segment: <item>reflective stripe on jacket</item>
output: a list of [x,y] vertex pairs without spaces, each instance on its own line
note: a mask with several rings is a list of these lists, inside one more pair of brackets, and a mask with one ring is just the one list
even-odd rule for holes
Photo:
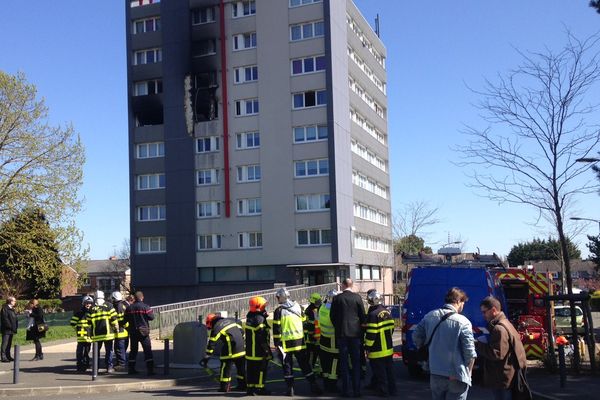
[[118,324],[117,315],[112,305],[105,303],[106,304],[94,306],[88,316],[88,322],[91,327],[91,334],[92,342],[96,342],[113,340],[115,336],[114,332],[118,330]]
[[116,313],[119,326],[118,330],[115,334],[115,338],[118,339],[126,338],[129,336],[127,327],[128,328],[129,324],[125,320],[125,311],[128,304],[124,301],[120,301],[113,305]]
[[318,327],[318,314],[319,308],[315,304],[311,303],[306,309],[304,313],[306,317],[306,320],[304,324],[304,330],[306,335],[305,339],[307,344],[317,344],[320,335],[320,331]]
[[206,355],[212,355],[218,341],[221,340],[223,345],[221,349],[220,358],[221,360],[238,358],[245,356],[243,333],[241,325],[236,320],[228,318],[221,318],[214,323],[206,351]]
[[271,355],[270,344],[270,327],[267,322],[265,313],[257,312],[249,312],[246,317],[246,323],[244,324],[245,342],[245,349],[246,353],[245,358],[248,360],[263,360],[267,358]]
[[371,359],[393,356],[393,349],[392,336],[394,329],[394,322],[389,311],[382,305],[378,305],[376,306],[371,306],[368,311],[365,338],[365,348],[368,352],[368,358]]
[[284,352],[296,352],[307,348],[304,340],[304,322],[306,318],[300,305],[293,301],[289,300],[282,304],[274,311],[273,328],[273,338],[276,346],[281,346]]
[[88,322],[88,318],[89,310],[83,307],[82,309],[74,313],[70,321],[70,325],[74,328],[76,332],[77,342],[84,343],[91,343],[91,327]]

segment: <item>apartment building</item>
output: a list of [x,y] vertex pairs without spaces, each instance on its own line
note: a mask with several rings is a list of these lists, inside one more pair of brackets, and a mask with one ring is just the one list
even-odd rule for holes
[[374,287],[391,294],[393,257],[392,250],[385,47],[351,0],[127,0],[126,6],[129,127],[132,286],[143,289],[154,304],[268,288],[279,282],[287,285],[328,283],[349,276],[355,278],[361,291]]

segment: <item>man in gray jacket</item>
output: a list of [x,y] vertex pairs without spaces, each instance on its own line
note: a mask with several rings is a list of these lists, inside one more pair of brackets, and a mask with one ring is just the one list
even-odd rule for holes
[[[465,304],[468,299],[464,291],[456,287],[449,290],[445,298],[445,305],[441,308],[429,312],[417,326],[413,334],[415,346],[420,347],[428,342],[430,337],[429,354],[430,386],[433,400],[466,400],[471,381],[471,375],[476,355],[471,323],[467,318],[460,314],[463,310]],[[432,338],[431,336],[437,325],[438,327]],[[442,318],[447,314],[449,314],[443,321]]]

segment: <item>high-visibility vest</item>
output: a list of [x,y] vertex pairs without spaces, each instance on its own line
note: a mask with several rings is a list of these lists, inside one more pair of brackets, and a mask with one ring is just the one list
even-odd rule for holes
[[291,304],[280,305],[274,312],[273,325],[273,337],[276,345],[281,346],[284,352],[289,353],[306,349],[306,345],[304,339],[304,322],[306,318],[300,305],[295,302],[291,302]]
[[331,353],[339,354],[339,349],[335,339],[335,330],[330,318],[330,313],[331,303],[325,303],[320,307],[319,312],[319,318],[320,336],[319,343],[321,350]]
[[125,321],[125,312],[126,306],[124,301],[120,301],[115,304],[114,305],[119,327],[118,331],[115,334],[115,339],[120,339],[129,337],[128,330],[129,323]]
[[393,356],[393,349],[392,336],[394,329],[394,322],[389,311],[382,305],[370,306],[367,318],[365,340],[364,344],[365,348],[368,352],[368,358],[371,359]]

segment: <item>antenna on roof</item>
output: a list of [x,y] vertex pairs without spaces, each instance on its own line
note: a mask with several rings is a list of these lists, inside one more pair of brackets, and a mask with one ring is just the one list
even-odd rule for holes
[[380,37],[380,21],[379,14],[377,14],[375,18],[375,32],[378,37]]

